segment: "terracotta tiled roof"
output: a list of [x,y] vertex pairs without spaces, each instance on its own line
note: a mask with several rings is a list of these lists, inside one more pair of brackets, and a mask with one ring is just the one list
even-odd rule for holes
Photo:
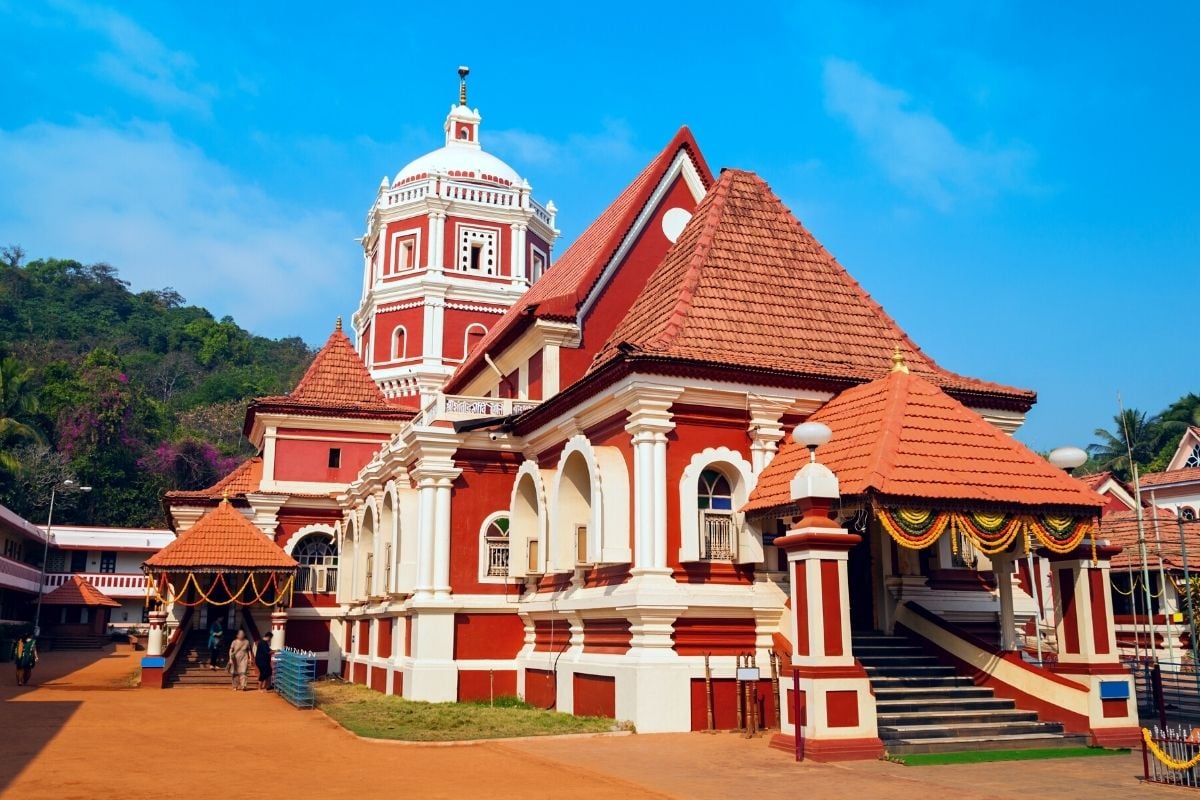
[[701,202],[687,226],[598,355],[592,369],[629,351],[662,357],[771,369],[828,378],[870,380],[886,374],[893,347],[901,347],[912,370],[946,389],[1004,396],[1027,409],[1035,399],[1033,392],[959,376],[936,365],[799,222],[757,174],[727,169]]
[[[842,496],[874,494],[885,500],[996,505],[1014,507],[1077,508],[1093,514],[1105,502],[1099,495],[1020,444],[921,376],[894,371],[883,378],[847,389],[808,418],[825,423],[833,432],[833,439],[818,450],[818,458],[838,476]],[[745,510],[758,511],[790,505],[790,481],[808,458],[807,450],[789,438],[758,480]]]
[[[1143,511],[1143,527],[1147,549],[1147,563],[1152,569],[1159,566],[1159,542],[1161,538],[1163,564],[1169,569],[1182,569],[1182,548],[1180,544],[1180,531],[1176,515],[1165,509],[1157,509],[1157,537],[1154,515],[1156,509],[1148,508]],[[1132,509],[1108,512],[1101,518],[1099,537],[1122,547],[1123,551],[1112,559],[1113,568],[1141,567],[1141,560],[1136,512]],[[1190,566],[1200,565],[1200,524],[1184,524]]]
[[298,563],[289,556],[263,532],[252,524],[226,500],[203,515],[194,525],[145,562],[144,566],[155,570],[184,569],[196,570],[213,569],[261,569],[284,570],[296,568]]
[[494,345],[517,334],[535,318],[575,321],[580,307],[604,270],[681,150],[690,157],[706,186],[712,183],[712,176],[689,129],[685,126],[680,129],[672,140],[552,265],[543,276],[510,308],[471,352],[446,385],[446,392],[453,393],[473,375],[482,363],[484,353],[492,352]]
[[72,575],[70,580],[45,595],[42,600],[43,605],[76,606],[107,607],[120,607],[120,603],[105,596],[92,584],[84,578],[78,575]]
[[256,492],[261,485],[263,470],[263,460],[261,456],[256,456],[246,460],[216,483],[205,489],[191,491],[187,490],[174,490],[166,492],[166,497],[173,499],[219,499],[223,497],[240,497],[249,492]]
[[396,407],[389,405],[350,341],[342,330],[340,322],[325,344],[318,352],[310,366],[293,391],[286,395],[259,398],[255,405],[278,404],[334,410],[365,410],[396,412]]
[[1139,482],[1143,490],[1160,486],[1181,483],[1200,482],[1200,467],[1194,467],[1140,475]]

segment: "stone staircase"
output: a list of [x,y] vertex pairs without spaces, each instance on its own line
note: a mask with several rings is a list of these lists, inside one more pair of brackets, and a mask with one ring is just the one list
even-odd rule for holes
[[[202,630],[195,630],[190,633],[183,644],[184,649],[178,655],[165,682],[166,687],[213,687],[230,688],[231,678],[222,659],[220,669],[214,670],[210,669],[210,650],[207,645],[208,634]],[[253,688],[257,682],[257,671],[251,658],[247,681],[247,686]]]
[[1014,701],[995,697],[991,688],[975,686],[970,678],[957,675],[953,667],[941,665],[906,637],[863,632],[853,634],[853,652],[869,676],[876,701],[879,734],[888,753],[893,755],[978,750],[992,750],[1081,746],[1087,743],[1087,737],[1064,734],[1062,724],[1041,721],[1036,712],[1018,709]]
[[112,638],[106,635],[94,634],[72,634],[68,635],[51,635],[51,648],[55,650],[87,650],[100,649],[112,642]]

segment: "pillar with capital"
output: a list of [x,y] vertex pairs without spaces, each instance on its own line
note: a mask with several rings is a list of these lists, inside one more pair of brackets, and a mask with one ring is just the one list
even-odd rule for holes
[[1040,553],[1050,560],[1059,651],[1057,663],[1051,666],[1052,671],[1089,687],[1087,713],[1093,744],[1108,747],[1131,747],[1141,742],[1133,680],[1127,669],[1120,663],[1113,622],[1110,574],[1110,561],[1122,548],[1105,544],[1096,545],[1094,563],[1091,548],[1086,542],[1068,554]]
[[634,497],[634,567],[632,571],[635,576],[660,576],[669,577],[671,573],[667,551],[667,434],[675,428],[670,408],[680,391],[634,386],[627,390],[629,415],[625,430],[631,435],[633,448]]
[[283,609],[276,609],[270,614],[271,636],[271,651],[277,651],[282,650],[285,645],[285,639],[286,625],[288,617],[288,612]]
[[[878,758],[885,751],[878,734],[875,704],[868,675],[854,659],[851,642],[847,562],[849,550],[862,540],[830,519],[831,509],[840,496],[836,475],[815,460],[815,448],[829,439],[829,429],[819,423],[805,423],[818,428],[797,429],[796,440],[804,442],[805,434],[811,434],[813,458],[793,478],[790,492],[802,516],[789,533],[774,543],[786,553],[790,579],[793,653],[791,674],[783,676],[780,686],[782,715],[781,732],[772,741],[773,748],[801,751],[802,758],[825,761]],[[801,737],[801,748],[797,748],[796,735]]]

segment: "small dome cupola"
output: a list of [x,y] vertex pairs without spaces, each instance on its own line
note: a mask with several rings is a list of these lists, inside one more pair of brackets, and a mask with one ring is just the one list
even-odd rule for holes
[[459,99],[458,104],[452,107],[444,125],[447,146],[466,146],[479,149],[479,126],[481,119],[478,110],[472,111],[467,104],[467,78],[469,71],[468,66],[459,66],[458,73],[460,80]]
[[393,187],[408,181],[427,178],[435,174],[441,174],[459,180],[517,188],[525,183],[512,167],[481,148],[479,133],[481,118],[478,109],[472,110],[467,104],[467,78],[470,68],[460,65],[458,72],[460,81],[458,103],[451,108],[444,124],[445,138],[444,146],[409,163],[395,176]]

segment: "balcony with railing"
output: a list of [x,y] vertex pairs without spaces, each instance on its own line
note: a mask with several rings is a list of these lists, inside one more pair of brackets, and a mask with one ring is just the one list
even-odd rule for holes
[[507,577],[509,573],[509,539],[505,537],[486,537],[487,577]]
[[705,561],[731,561],[736,560],[738,532],[732,514],[707,511],[701,513],[701,558]]
[[36,567],[5,557],[0,557],[0,588],[11,589],[29,592],[37,592],[40,584],[40,570]]
[[50,591],[71,580],[74,574],[86,580],[106,596],[114,598],[137,598],[145,595],[147,587],[147,577],[141,573],[92,573],[47,573],[46,578],[46,591]]
[[527,209],[547,227],[553,228],[556,216],[531,197],[527,187],[506,187],[487,185],[442,176],[432,175],[422,180],[410,181],[387,190],[380,200],[380,208],[389,208],[423,200],[428,197],[434,197],[462,204],[493,208],[516,209]]
[[459,395],[445,395],[439,393],[431,404],[427,406],[417,420],[417,424],[429,424],[438,420],[458,421],[492,417],[506,417],[525,412],[538,406],[540,402],[523,399],[483,397]]

